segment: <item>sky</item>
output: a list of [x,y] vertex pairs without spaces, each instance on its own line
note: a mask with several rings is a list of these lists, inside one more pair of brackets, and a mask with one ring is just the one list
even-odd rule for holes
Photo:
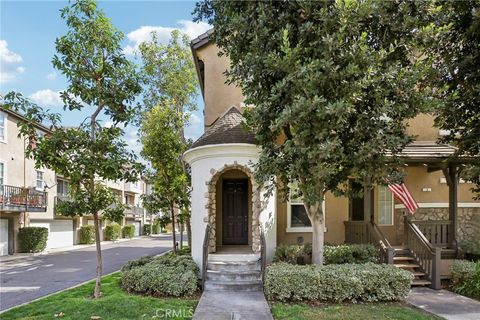
[[[42,1],[0,0],[0,91],[2,95],[12,90],[19,92],[28,97],[33,101],[55,112],[61,113],[63,124],[70,126],[80,123],[92,110],[86,110],[79,112],[63,111],[59,93],[67,87],[67,82],[64,76],[53,68],[51,61],[55,53],[55,39],[65,33],[67,29],[63,20],[61,20],[59,10],[67,5],[69,1]],[[192,23],[192,12],[196,3],[192,1],[163,1],[159,0],[143,1],[99,1],[98,6],[112,22],[114,26],[125,34],[125,38],[122,44],[123,50],[127,57],[134,59],[134,51],[142,41],[148,40],[151,31],[157,32],[158,38],[168,42],[170,32],[175,28],[187,34],[193,39],[210,28],[205,22]],[[190,123],[185,131],[187,138],[197,139],[203,132],[203,101],[198,89],[197,106],[197,111],[193,112]],[[132,149],[139,152],[141,147],[137,141],[137,129],[133,127],[126,127],[125,140]],[[109,125],[105,119],[103,125]]]

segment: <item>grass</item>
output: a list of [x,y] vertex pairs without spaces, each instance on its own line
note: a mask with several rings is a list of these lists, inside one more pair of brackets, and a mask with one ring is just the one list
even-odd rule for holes
[[1,320],[15,319],[89,319],[93,316],[101,317],[96,319],[152,319],[165,318],[169,315],[168,319],[190,319],[198,301],[195,297],[183,299],[177,298],[156,298],[147,296],[131,295],[121,290],[120,285],[120,272],[103,277],[102,284],[102,290],[103,296],[96,300],[91,299],[94,287],[93,281],[75,288],[61,292],[19,307],[10,310],[0,315]]
[[316,306],[312,306],[305,304],[296,304],[274,303],[272,307],[272,313],[275,320],[310,320],[330,319],[335,320],[362,319],[375,320],[379,319],[418,320],[431,320],[440,318],[420,310],[409,307],[403,304],[383,303],[359,304],[328,304]]

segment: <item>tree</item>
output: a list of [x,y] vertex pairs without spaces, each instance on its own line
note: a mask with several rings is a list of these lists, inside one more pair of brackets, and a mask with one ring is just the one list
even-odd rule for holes
[[[433,57],[438,75],[434,83],[444,104],[437,110],[436,125],[443,129],[448,130],[449,134],[442,139],[445,143],[452,143],[459,148],[455,156],[480,157],[480,18],[480,1],[438,1],[438,9],[432,12],[432,26],[429,30],[429,44],[427,53]],[[480,200],[480,162],[478,159],[463,170],[465,178],[475,183],[476,187],[472,189]]]
[[[172,31],[170,40],[166,45],[160,42],[155,33],[152,33],[152,39],[141,44],[139,48],[139,52],[143,65],[142,70],[145,89],[143,101],[146,110],[152,110],[155,106],[160,105],[165,108],[169,108],[175,112],[179,122],[178,127],[170,128],[176,132],[184,150],[185,150],[188,144],[185,138],[184,127],[188,122],[191,111],[195,110],[196,106],[194,100],[196,97],[198,85],[194,65],[189,47],[189,40],[188,36],[182,34],[177,30]],[[190,202],[183,201],[182,205],[177,209],[184,213],[181,216],[185,221],[187,227],[188,239],[188,245],[191,246],[191,230],[190,219],[188,207],[183,207]],[[183,171],[182,175],[188,178],[184,181],[183,190],[182,200],[188,192],[189,180],[189,172],[187,165],[183,160],[180,154],[176,160],[181,164]],[[161,132],[157,132],[157,138],[162,139]],[[145,154],[151,154],[154,150],[146,150]],[[172,220],[176,219],[172,214]],[[150,133],[144,132],[145,136]]]
[[[136,162],[135,154],[126,149],[126,144],[122,139],[123,132],[122,127],[132,120],[133,114],[132,103],[141,90],[138,76],[133,65],[124,57],[120,44],[124,35],[113,27],[109,19],[97,7],[93,0],[79,0],[61,10],[61,16],[66,22],[69,32],[55,41],[57,53],[53,59],[53,66],[68,78],[69,86],[61,95],[65,109],[70,111],[88,109],[92,110],[92,114],[77,127],[62,127],[59,116],[46,111],[14,92],[7,94],[5,98],[6,105],[22,112],[28,121],[19,124],[21,134],[37,141],[35,149],[30,143],[27,150],[28,156],[33,156],[37,167],[47,167],[70,180],[70,199],[59,204],[57,209],[62,215],[73,216],[93,215],[94,220],[97,257],[96,264],[96,281],[94,299],[101,296],[102,258],[101,254],[99,213],[105,219],[116,221],[123,216],[123,206],[118,206],[116,196],[105,186],[104,181],[113,180],[136,181],[142,170],[142,165]],[[48,120],[53,130],[52,133],[43,137],[35,137],[35,129],[32,122],[41,123]],[[113,122],[112,127],[102,127],[98,121],[100,115]]]
[[347,181],[351,177],[357,178],[368,190],[374,183],[382,183],[400,162],[398,153],[412,138],[405,133],[406,120],[418,114],[424,106],[425,88],[417,86],[429,70],[426,58],[417,56],[419,43],[415,43],[419,17],[427,4],[403,1],[321,1],[241,2],[205,0],[196,5],[196,19],[207,19],[215,28],[213,39],[223,54],[231,58],[230,70],[227,74],[229,81],[240,86],[246,99],[246,104],[255,106],[246,111],[246,121],[255,134],[258,143],[262,148],[255,175],[258,182],[270,190],[275,187],[281,188],[285,197],[289,195],[290,183],[295,182],[313,227],[312,263],[323,264],[323,230],[324,216],[322,204],[328,191],[338,195],[349,193]]
[[189,207],[188,193],[185,192],[185,186],[188,182],[188,177],[181,162],[179,160],[185,150],[185,145],[179,138],[179,134],[183,127],[183,123],[182,119],[175,109],[171,108],[171,103],[167,100],[162,100],[161,104],[155,106],[144,114],[140,130],[140,139],[143,145],[142,156],[151,163],[152,168],[154,172],[152,176],[153,185],[152,192],[148,201],[153,207],[170,213],[173,229],[173,249],[176,253],[175,218],[175,206],[176,204],[182,207]]

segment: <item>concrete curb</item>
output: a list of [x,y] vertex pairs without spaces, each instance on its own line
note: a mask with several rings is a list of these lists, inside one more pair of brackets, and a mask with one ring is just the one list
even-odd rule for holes
[[[69,290],[73,289],[86,284],[96,279],[94,278],[89,280],[88,280],[70,287],[51,293],[48,294],[35,299],[18,305],[4,310],[0,311],[0,315],[10,310],[21,307],[28,304],[41,300],[56,294]],[[164,255],[172,251],[172,249],[169,249],[169,250],[159,254],[158,254],[153,257],[156,257]],[[102,275],[102,278],[106,276],[111,275],[115,273],[120,272],[120,270],[118,270]]]

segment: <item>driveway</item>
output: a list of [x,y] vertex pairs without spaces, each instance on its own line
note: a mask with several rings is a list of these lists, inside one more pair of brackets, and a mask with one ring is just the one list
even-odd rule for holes
[[[37,256],[30,256],[0,263],[0,311],[7,309],[57,291],[68,288],[95,278],[96,253],[95,246],[91,247]],[[125,262],[147,255],[154,255],[162,253],[170,249],[172,244],[170,235],[149,238],[144,237],[122,242],[108,244],[102,246],[103,274],[107,274],[119,270]]]

